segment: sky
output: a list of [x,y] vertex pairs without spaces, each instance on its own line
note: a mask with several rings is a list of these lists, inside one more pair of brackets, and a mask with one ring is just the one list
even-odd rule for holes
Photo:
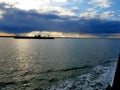
[[91,35],[105,37],[120,37],[120,0],[0,0],[0,32],[15,33],[15,34],[19,33],[23,33],[37,31],[59,32],[70,33],[74,33]]

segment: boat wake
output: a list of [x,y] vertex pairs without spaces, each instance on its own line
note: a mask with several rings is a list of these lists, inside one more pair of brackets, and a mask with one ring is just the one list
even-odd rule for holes
[[[32,77],[32,73],[28,72],[24,73],[21,77],[15,77],[18,78],[17,81],[11,81],[7,82],[7,81],[0,82],[0,90],[9,90],[9,88],[12,88],[12,90],[44,90],[105,90],[108,85],[112,85],[113,80],[116,67],[117,62],[116,64],[117,59],[112,59],[112,60],[104,62],[100,62],[102,63],[94,67],[87,66],[79,67],[69,68],[57,70],[49,70],[45,72],[40,73],[40,75],[42,74],[46,75],[53,74],[58,73],[60,75],[59,73],[62,73],[71,71],[75,71],[75,72],[79,71],[83,69],[90,68],[90,69],[89,73],[84,74],[79,76],[71,77],[64,79],[60,80],[56,77],[55,79],[55,77],[51,77],[51,79],[46,77],[41,78],[38,73],[34,73]],[[40,86],[44,84],[46,86]],[[34,76],[34,75],[38,75],[39,76]],[[45,84],[49,84],[51,85],[47,85]],[[58,74],[54,75],[56,76]],[[18,80],[19,78],[20,80],[20,81]],[[58,77],[60,77],[59,75]],[[53,83],[51,84],[49,83]]]
[[103,90],[110,84],[112,85],[113,80],[116,67],[116,63],[117,65],[116,61],[118,60],[114,59],[112,61],[111,59],[108,63],[108,61],[100,64],[100,65],[95,66],[91,71],[92,72],[79,76],[78,76],[72,79],[61,81],[55,85],[52,86],[46,89],[51,90]]

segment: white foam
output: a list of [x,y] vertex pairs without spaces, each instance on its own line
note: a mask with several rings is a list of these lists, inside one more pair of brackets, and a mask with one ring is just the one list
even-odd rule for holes
[[110,83],[112,86],[115,71],[116,67],[116,63],[115,60],[111,62],[107,65],[99,65],[93,68],[90,73],[79,76],[73,79],[71,79],[64,81],[60,81],[58,84],[51,87],[50,90],[71,90],[69,89],[74,90],[104,90]]

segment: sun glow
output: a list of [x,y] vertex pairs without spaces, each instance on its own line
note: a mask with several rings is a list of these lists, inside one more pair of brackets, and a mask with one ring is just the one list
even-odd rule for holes
[[10,33],[0,32],[0,36],[15,36],[15,34]]
[[39,35],[47,37],[47,36],[56,37],[62,37],[75,38],[99,38],[99,36],[97,36],[89,34],[85,34],[73,33],[69,33],[59,32],[51,31],[53,32],[45,31],[40,31],[42,32],[38,31],[31,31],[33,32],[25,33],[20,34],[23,36],[34,36]]

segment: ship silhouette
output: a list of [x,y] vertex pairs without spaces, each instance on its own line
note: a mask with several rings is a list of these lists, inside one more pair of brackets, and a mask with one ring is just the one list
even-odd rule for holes
[[46,38],[45,36],[43,37],[40,35],[37,35],[33,36],[15,36],[12,38],[17,39],[55,39],[55,37],[50,37],[49,34]]

